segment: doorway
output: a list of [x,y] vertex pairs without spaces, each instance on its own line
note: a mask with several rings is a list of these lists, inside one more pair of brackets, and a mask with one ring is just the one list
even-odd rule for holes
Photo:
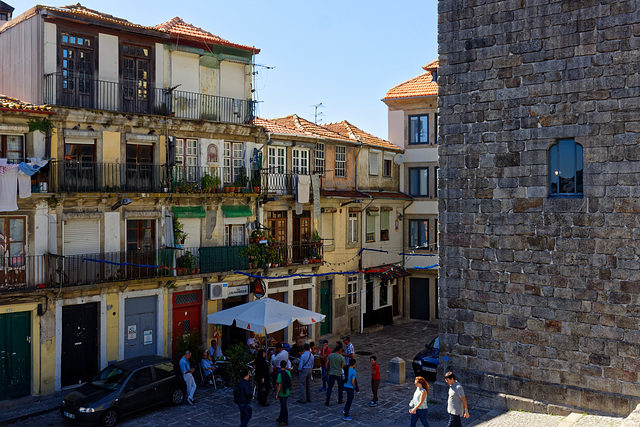
[[430,320],[430,310],[429,287],[429,278],[416,278],[412,277],[410,280],[410,318],[415,319]]
[[323,335],[330,334],[332,330],[332,294],[331,290],[332,286],[332,280],[325,280],[320,282],[320,296],[321,314],[324,314],[326,316],[324,321],[320,324],[320,334]]
[[[223,324],[222,329],[222,337],[218,342],[224,352],[226,352],[229,347],[239,342],[246,342],[247,331],[243,329],[239,328],[234,325],[228,326]],[[237,296],[239,297],[228,298],[222,301],[222,310],[224,310],[238,306],[246,303],[246,296]]]
[[194,292],[182,292],[173,294],[173,324],[172,333],[173,351],[174,359],[179,359],[182,355],[178,353],[177,342],[178,337],[182,335],[197,331],[198,335],[202,331],[201,326],[202,291]]
[[31,370],[31,329],[30,312],[20,312],[16,313],[0,314],[0,400],[26,395],[30,394]]
[[99,316],[98,303],[92,303],[62,306],[62,344],[61,367],[61,383],[62,387],[87,382],[97,374],[99,361],[98,354],[98,320]]
[[129,298],[125,299],[125,314],[124,337],[125,346],[124,351],[124,359],[145,355],[153,355],[157,354],[157,296],[149,296],[147,297]]
[[[309,310],[309,289],[303,289],[301,290],[295,290],[293,293],[293,300],[294,306]],[[292,328],[292,341],[294,341],[298,338],[305,338],[309,337],[309,325],[301,325],[298,321],[294,321]]]

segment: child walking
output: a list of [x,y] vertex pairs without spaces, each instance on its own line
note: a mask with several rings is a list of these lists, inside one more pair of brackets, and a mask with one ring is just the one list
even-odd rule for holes
[[378,403],[378,390],[380,383],[380,368],[376,361],[377,359],[375,355],[370,356],[371,370],[371,387],[373,396],[372,400],[369,404],[370,407],[375,407]]

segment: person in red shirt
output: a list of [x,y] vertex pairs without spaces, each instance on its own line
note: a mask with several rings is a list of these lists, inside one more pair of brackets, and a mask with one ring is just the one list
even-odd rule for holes
[[369,404],[370,407],[374,407],[377,406],[378,398],[378,390],[380,383],[380,368],[376,361],[377,359],[375,355],[370,356],[371,368],[371,385],[373,396],[373,400]]
[[320,391],[326,391],[329,380],[329,376],[328,374],[329,370],[328,359],[329,354],[331,354],[331,350],[329,347],[327,340],[323,340],[322,345],[319,351],[320,360],[321,364],[321,374],[323,385]]

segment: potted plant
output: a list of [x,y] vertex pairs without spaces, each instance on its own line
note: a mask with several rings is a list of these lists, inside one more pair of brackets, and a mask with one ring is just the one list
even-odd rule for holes
[[214,177],[206,173],[205,174],[204,176],[200,178],[200,183],[202,192],[206,192],[208,193],[213,192],[214,186]]
[[265,251],[265,260],[268,266],[275,266],[276,263],[278,263],[279,253],[277,243],[273,241],[272,241],[266,246]]
[[221,178],[217,175],[213,177],[213,182],[212,182],[214,189],[215,192],[219,192],[221,185]]
[[260,179],[259,177],[255,177],[251,180],[251,184],[253,188],[253,192],[255,193],[259,193],[260,189]]
[[242,186],[241,182],[238,180],[233,183],[232,186],[234,188],[234,192],[238,193],[241,192]]
[[247,257],[249,264],[249,268],[259,268],[263,264],[264,260],[264,255],[261,247],[257,244],[251,244],[240,251],[240,256]]
[[184,255],[177,259],[176,263],[178,268],[183,270],[179,270],[179,274],[190,274],[195,273],[199,266],[199,260],[194,254],[190,252],[186,252]]
[[174,219],[173,227],[174,229],[174,241],[175,247],[183,247],[185,238],[187,237],[188,233],[184,232],[183,227],[184,227],[182,223],[177,219]]

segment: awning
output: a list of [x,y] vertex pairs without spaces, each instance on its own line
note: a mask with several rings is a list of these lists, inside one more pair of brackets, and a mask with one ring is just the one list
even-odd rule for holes
[[229,218],[250,217],[253,215],[250,207],[245,205],[222,205],[222,209],[225,217]]
[[380,274],[380,276],[383,281],[387,281],[395,278],[399,278],[409,276],[411,275],[408,271],[402,268],[396,266],[391,266],[389,265],[384,267],[389,267],[389,269],[383,273]]
[[173,206],[172,209],[173,215],[177,218],[205,218],[206,216],[205,210],[203,206]]

